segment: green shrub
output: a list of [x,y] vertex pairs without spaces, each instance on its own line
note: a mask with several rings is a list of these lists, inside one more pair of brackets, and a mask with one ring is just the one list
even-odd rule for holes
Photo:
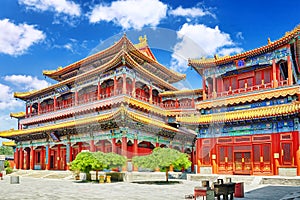
[[6,174],[11,174],[13,171],[14,170],[10,167],[7,167],[5,168]]
[[5,160],[4,164],[4,168],[6,168],[10,166],[10,165],[9,161]]

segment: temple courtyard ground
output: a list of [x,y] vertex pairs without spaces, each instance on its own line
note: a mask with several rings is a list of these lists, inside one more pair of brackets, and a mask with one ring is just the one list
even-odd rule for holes
[[[19,176],[20,182],[19,184],[10,184],[10,176],[4,176],[4,180],[0,180],[0,199],[3,200],[44,199],[50,200],[69,199],[103,199],[108,200],[112,199],[117,200],[163,200],[167,199],[174,200],[180,200],[185,199],[185,195],[193,194],[195,186],[200,186],[202,182],[198,181],[182,180],[180,178],[181,184],[165,185],[158,185],[140,184],[128,182],[107,183],[103,184],[93,183],[85,183],[73,180],[72,176],[65,176],[64,173],[54,172],[48,173],[48,175],[43,174],[43,178],[38,172],[34,173],[14,173]],[[300,199],[300,185],[294,185],[260,184],[255,184],[255,182],[249,183],[246,180],[245,185],[245,198],[236,198],[234,199],[255,200],[287,200]]]

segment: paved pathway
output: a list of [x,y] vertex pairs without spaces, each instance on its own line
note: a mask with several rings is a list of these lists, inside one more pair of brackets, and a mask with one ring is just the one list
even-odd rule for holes
[[[124,182],[107,184],[85,183],[81,183],[71,180],[34,178],[28,177],[20,177],[20,184],[10,184],[10,177],[5,175],[4,180],[0,181],[0,200],[22,200],[28,199],[32,200],[36,199],[43,200],[51,200],[70,199],[74,200],[85,199],[103,199],[108,200],[112,199],[117,200],[163,200],[167,199],[174,200],[182,200],[186,194],[192,194],[194,187],[199,185],[199,182],[193,181],[182,181],[182,184],[168,185],[153,185],[130,183],[126,183]],[[300,199],[300,187],[286,186],[270,186],[268,185],[250,186],[245,185],[245,196],[244,200],[276,200],[283,199],[285,200]]]

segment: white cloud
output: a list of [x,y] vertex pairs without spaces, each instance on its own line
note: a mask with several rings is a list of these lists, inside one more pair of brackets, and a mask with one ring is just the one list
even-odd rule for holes
[[244,50],[241,48],[237,47],[234,47],[230,48],[223,48],[221,49],[216,53],[222,56],[230,55],[238,53],[240,53]]
[[101,21],[112,22],[117,25],[122,27],[124,29],[134,28],[135,29],[140,29],[146,26],[154,26],[154,27],[158,25],[162,19],[166,17],[167,5],[163,3],[158,0],[117,0],[119,1],[114,1],[109,5],[100,4],[95,6],[89,15],[89,19],[90,23],[96,23]]
[[85,50],[83,49],[87,50],[87,45],[86,47],[87,41],[88,40],[85,40],[81,42],[75,39],[71,38],[70,38],[68,42],[64,44],[57,44],[53,45],[53,48],[63,49],[67,49],[65,50],[69,51],[74,54],[80,54],[80,51]]
[[41,31],[36,29],[34,25],[22,24],[17,25],[9,21],[9,19],[2,19],[4,20],[0,20],[0,53],[2,53],[15,56],[23,54],[28,48],[34,44],[39,42],[45,39],[45,34]]
[[206,11],[201,8],[194,7],[190,8],[182,8],[182,6],[180,6],[173,10],[170,10],[169,13],[170,15],[186,17],[202,17],[206,15],[209,15],[215,18],[215,15],[212,13],[208,11]]
[[37,90],[45,88],[51,85],[51,84],[44,80],[41,80],[36,77],[29,76],[23,75],[9,75],[11,76],[6,76],[5,75],[4,80],[16,86],[21,90]]
[[243,40],[244,40],[244,38],[242,32],[238,32],[236,35],[236,38]]
[[[229,53],[239,52],[243,49],[235,47],[235,44],[230,37],[230,35],[221,31],[217,25],[215,28],[210,28],[203,24],[194,24],[196,25],[185,23],[177,33],[177,37],[179,41],[174,47],[174,52],[172,55],[171,68],[177,71],[182,72],[188,68],[187,63],[188,58],[198,58],[204,56],[212,56],[219,53],[226,53],[231,52]],[[229,50],[223,50],[227,48]]]
[[65,0],[18,0],[19,4],[23,4],[29,9],[31,9],[41,11],[52,11],[61,14],[65,14],[73,17],[77,17],[81,15],[81,10],[80,5],[75,3],[76,2]]
[[[0,131],[8,130],[12,128],[17,129],[17,123],[18,125],[17,119],[13,118],[11,118],[9,112],[0,112],[0,122],[1,126],[0,127]],[[5,140],[1,138],[0,139],[0,147],[1,145],[1,140],[4,141],[8,141],[6,140]]]
[[23,104],[21,101],[17,101],[17,100],[13,98],[13,94],[12,89],[8,86],[0,83],[0,110],[12,110],[16,108],[16,107],[20,107],[24,105]]

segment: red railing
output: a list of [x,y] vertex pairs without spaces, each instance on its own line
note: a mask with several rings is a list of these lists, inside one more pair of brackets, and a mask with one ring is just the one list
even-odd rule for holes
[[[76,106],[82,105],[98,101],[98,97],[96,96],[92,96],[94,97],[79,100],[77,103],[74,102],[58,106],[54,109],[53,107],[49,108],[43,108],[41,109],[39,115],[54,112],[60,110],[62,110]],[[159,107],[167,109],[185,109],[194,108],[190,102],[178,102],[177,105],[174,103],[161,103],[157,101],[152,101],[152,104]],[[102,94],[99,96],[99,100],[101,100],[115,96],[117,96],[121,95],[123,91],[119,90],[118,90],[114,96],[114,94],[113,90],[111,93],[107,94]],[[145,102],[149,103],[150,99],[146,97],[135,94],[135,98],[132,92],[127,90],[126,94],[132,97]],[[33,113],[27,115],[27,117],[30,117],[38,115],[38,113],[36,109]]]
[[[241,88],[218,93],[217,92],[216,97],[222,97],[229,96],[233,95],[242,94],[249,92],[268,89],[275,87],[273,86],[273,82],[272,82],[270,83],[269,83],[258,85],[253,86],[249,87]],[[278,82],[278,87],[288,86],[288,82],[287,80],[283,80]],[[208,94],[207,97],[209,99],[215,98],[213,94]]]

